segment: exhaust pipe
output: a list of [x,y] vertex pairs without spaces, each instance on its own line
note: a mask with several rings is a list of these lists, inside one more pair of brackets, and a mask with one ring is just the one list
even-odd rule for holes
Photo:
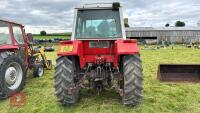
[[160,64],[158,68],[157,77],[157,79],[163,82],[200,82],[200,64]]

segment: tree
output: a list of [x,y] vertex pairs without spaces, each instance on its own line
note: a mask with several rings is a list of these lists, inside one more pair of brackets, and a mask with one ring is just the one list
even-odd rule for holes
[[130,27],[128,23],[128,18],[124,18],[124,26],[126,27]]
[[166,25],[165,23],[165,27],[169,27],[170,25],[168,22]]
[[180,21],[176,21],[175,26],[178,27],[184,27],[185,26],[185,22]]
[[46,30],[45,32],[44,30],[40,32],[41,37],[42,36],[46,36],[47,32],[46,34]]

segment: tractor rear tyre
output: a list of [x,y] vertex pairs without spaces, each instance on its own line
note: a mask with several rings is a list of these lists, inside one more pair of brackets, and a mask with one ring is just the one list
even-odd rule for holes
[[39,77],[43,76],[44,72],[44,67],[42,63],[37,63],[39,64],[34,65],[33,70],[33,77]]
[[142,100],[143,86],[143,78],[142,67],[140,57],[137,53],[136,55],[125,55],[123,58],[123,74],[124,78],[123,83],[124,84],[123,91],[123,96],[122,100],[124,105],[131,105],[136,106],[140,104]]
[[9,97],[22,90],[25,84],[26,74],[26,70],[25,65],[21,58],[14,53],[12,52],[3,52],[1,53],[0,54],[0,99],[4,99]]
[[75,73],[75,72],[77,69],[75,65],[75,62],[74,57],[60,57],[56,60],[55,73],[55,95],[56,95],[59,102],[63,105],[72,105],[78,102],[79,100],[79,95],[80,89],[75,79],[77,77]]

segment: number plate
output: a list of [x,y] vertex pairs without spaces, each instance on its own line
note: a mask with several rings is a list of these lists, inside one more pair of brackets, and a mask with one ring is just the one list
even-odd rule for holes
[[89,46],[91,48],[109,48],[110,46],[110,45],[109,41],[90,41]]

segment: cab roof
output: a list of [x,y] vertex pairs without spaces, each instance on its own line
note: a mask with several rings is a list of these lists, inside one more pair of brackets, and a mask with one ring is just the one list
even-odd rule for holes
[[115,3],[92,3],[79,5],[79,6],[74,9],[113,9],[113,5],[115,4],[119,4],[118,8],[119,7],[121,7],[119,3],[117,2],[113,2]]
[[14,24],[15,25],[25,27],[23,25],[17,22],[11,20],[5,19],[0,19],[0,22],[4,22]]

